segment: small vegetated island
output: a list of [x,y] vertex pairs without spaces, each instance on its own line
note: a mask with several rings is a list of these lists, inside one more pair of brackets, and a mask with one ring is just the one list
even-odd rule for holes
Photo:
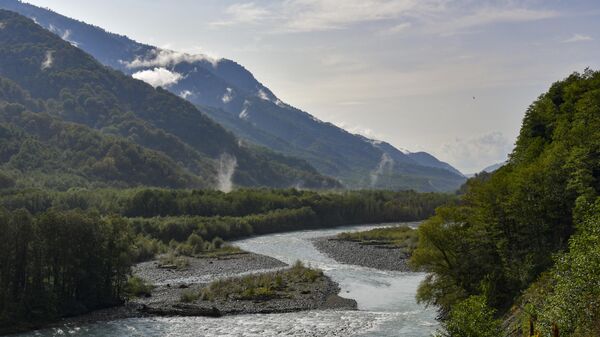
[[385,270],[389,270],[410,271],[408,260],[418,243],[418,231],[406,225],[398,225],[389,227],[371,229],[366,231],[350,232],[341,233],[334,237],[316,239],[313,243],[318,249],[338,262]]

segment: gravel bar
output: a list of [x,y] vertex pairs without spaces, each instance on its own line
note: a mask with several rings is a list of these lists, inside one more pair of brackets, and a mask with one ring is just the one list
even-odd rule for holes
[[321,252],[340,263],[355,265],[382,270],[403,271],[411,271],[408,265],[408,255],[400,249],[394,248],[387,246],[368,245],[357,242],[338,239],[334,237],[326,237],[313,240],[313,245]]

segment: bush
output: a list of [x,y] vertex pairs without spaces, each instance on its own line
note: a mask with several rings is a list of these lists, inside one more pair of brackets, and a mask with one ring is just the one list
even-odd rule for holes
[[197,291],[187,289],[183,291],[180,298],[180,301],[186,303],[190,303],[195,301],[199,298],[201,294]]
[[455,305],[452,309],[450,313],[449,319],[442,323],[443,331],[438,332],[438,337],[495,337],[502,336],[500,321],[494,318],[495,311],[487,305],[484,296],[472,296]]
[[154,286],[149,284],[141,278],[136,276],[133,276],[128,279],[124,289],[125,293],[129,298],[134,297],[140,297],[147,296],[151,295],[152,289],[153,291]]
[[186,258],[182,256],[177,256],[172,252],[163,256],[159,259],[159,267],[163,268],[174,269],[183,269],[188,267],[189,265],[189,260]]

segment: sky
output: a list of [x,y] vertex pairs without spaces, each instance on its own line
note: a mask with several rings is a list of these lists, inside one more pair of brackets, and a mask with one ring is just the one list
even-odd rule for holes
[[53,0],[26,0],[31,3],[155,46],[191,53],[199,53],[231,59],[243,65],[283,101],[352,132],[389,142],[397,147],[414,151],[426,151],[467,173],[477,172],[487,166],[504,160],[512,149],[527,107],[554,82],[585,68],[600,69],[600,0],[279,0]]

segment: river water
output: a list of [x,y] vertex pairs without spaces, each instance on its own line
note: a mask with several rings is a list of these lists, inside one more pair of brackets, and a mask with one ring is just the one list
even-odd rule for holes
[[314,311],[282,314],[233,316],[221,318],[188,317],[127,319],[79,326],[68,326],[30,333],[21,336],[96,336],[101,337],[124,336],[222,337],[317,336],[350,336],[365,337],[370,336],[385,337],[389,336],[420,337],[431,336],[437,327],[434,310],[418,305],[415,300],[416,288],[425,275],[418,273],[408,273],[376,270],[357,266],[340,264],[317,251],[310,241],[315,238],[333,235],[344,231],[365,230],[377,226],[355,226],[341,228],[287,233],[262,236],[236,242],[242,249],[274,257],[289,264],[299,260],[310,266],[322,269],[327,275],[340,284],[341,296],[354,299],[358,302],[359,311]]

